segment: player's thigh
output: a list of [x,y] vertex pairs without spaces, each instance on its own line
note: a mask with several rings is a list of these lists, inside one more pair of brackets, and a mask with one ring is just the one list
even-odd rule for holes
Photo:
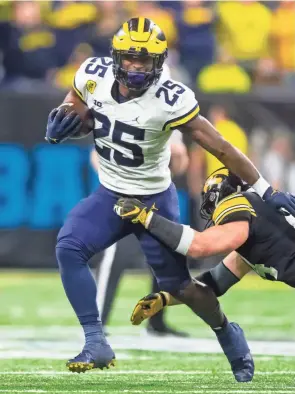
[[[186,284],[190,279],[190,275],[187,266],[186,257],[175,252],[161,243],[161,242],[154,238],[147,232],[141,228],[137,228],[136,233],[148,263],[152,269],[155,276],[158,282],[159,286],[162,290],[174,290]],[[150,196],[144,198],[146,205],[151,206],[154,202],[158,211],[156,212],[170,220],[177,222],[179,221],[179,209],[177,192],[173,182],[166,191]]]
[[58,235],[58,246],[68,247],[71,242],[74,246],[77,242],[86,248],[90,258],[94,254],[108,247],[118,240],[127,235],[127,225],[113,212],[113,207],[119,196],[100,185],[99,189],[86,198],[80,201],[69,214],[65,222]]

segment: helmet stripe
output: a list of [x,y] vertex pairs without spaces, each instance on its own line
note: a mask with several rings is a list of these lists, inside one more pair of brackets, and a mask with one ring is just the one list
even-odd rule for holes
[[138,33],[142,33],[144,32],[144,28],[145,18],[141,17],[139,17],[138,29]]

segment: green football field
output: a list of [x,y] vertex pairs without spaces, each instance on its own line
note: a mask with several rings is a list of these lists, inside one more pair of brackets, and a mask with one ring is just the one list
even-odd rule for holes
[[266,282],[254,275],[247,278],[221,299],[221,303],[230,320],[238,322],[244,329],[256,362],[256,374],[253,382],[246,384],[239,384],[234,381],[227,362],[221,353],[216,340],[208,328],[183,306],[172,307],[167,310],[167,317],[169,324],[187,331],[192,335],[189,339],[165,338],[154,337],[146,334],[144,327],[135,327],[129,324],[130,314],[136,301],[149,292],[151,278],[145,275],[126,275],[121,284],[108,329],[110,333],[109,340],[116,352],[117,362],[116,367],[109,370],[88,372],[80,375],[69,373],[65,367],[66,360],[79,352],[83,344],[83,337],[80,328],[64,294],[59,277],[56,273],[1,272],[0,295],[1,299],[0,318],[0,393],[184,393],[295,393],[295,321],[294,290],[278,283]]

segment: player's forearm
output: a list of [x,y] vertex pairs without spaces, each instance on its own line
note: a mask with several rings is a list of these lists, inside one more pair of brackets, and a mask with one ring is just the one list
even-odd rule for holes
[[227,168],[232,172],[241,177],[246,182],[254,187],[258,194],[262,197],[270,185],[263,179],[254,165],[240,150],[236,148],[224,139],[211,123],[205,118],[199,115],[196,119],[190,122],[189,126],[183,127],[184,131],[188,129],[192,132],[193,139],[201,146],[221,161],[224,165]]
[[258,180],[260,176],[259,172],[251,161],[238,149],[226,141],[224,139],[223,148],[221,151],[217,153],[217,157],[229,170],[237,175],[247,182],[247,183],[251,185],[255,184]]
[[226,141],[224,139],[224,147],[216,156],[229,170],[237,175],[253,187],[262,199],[270,185],[261,175],[256,168],[252,162],[238,149]]
[[188,255],[196,258],[201,257],[207,257],[219,254],[227,254],[237,249],[246,242],[249,236],[249,223],[246,221],[235,221],[212,227],[202,232],[196,232],[195,230],[194,238],[188,250]]
[[233,250],[230,243],[227,238],[223,235],[221,231],[217,231],[222,228],[213,227],[212,229],[209,229],[204,232],[199,232],[195,231],[193,241],[192,241],[188,250],[187,255],[196,258],[206,257],[213,256],[219,254],[223,254],[231,252]]
[[249,226],[248,222],[234,222],[225,224],[221,226],[216,226],[208,229],[203,232],[196,231],[187,226],[173,222],[151,211],[148,221],[145,224],[146,229],[159,240],[178,253],[195,258],[206,257],[222,253],[229,253],[239,247],[247,240],[249,233]]
[[207,256],[211,254],[215,254],[215,250],[211,247],[210,240],[206,241],[205,245],[202,245],[202,233],[195,231],[188,226],[173,222],[153,212],[151,215],[149,222],[146,226],[147,230],[154,236],[166,245],[175,251],[181,254],[190,256],[195,258]]
[[154,236],[162,242],[173,250],[184,255],[186,255],[192,241],[194,237],[194,230],[187,226],[177,223],[171,221],[153,212],[150,212],[148,222],[147,220],[145,224],[145,228]]

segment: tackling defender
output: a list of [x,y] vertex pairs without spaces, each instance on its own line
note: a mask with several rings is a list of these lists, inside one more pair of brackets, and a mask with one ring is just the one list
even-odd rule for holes
[[[115,356],[103,333],[96,302],[96,286],[87,263],[94,254],[105,249],[132,232],[136,235],[161,288],[168,291],[181,292],[184,300],[199,315],[198,293],[203,292],[203,287],[193,285],[183,256],[166,247],[142,228],[123,221],[112,211],[119,196],[140,196],[145,204],[150,205],[155,202],[160,214],[174,222],[178,222],[179,214],[176,190],[172,182],[168,165],[170,156],[168,139],[175,128],[185,133],[190,133],[194,140],[214,155],[229,168],[255,187],[265,200],[276,207],[282,207],[295,214],[295,197],[279,192],[273,193],[273,189],[260,175],[252,163],[239,151],[224,140],[210,123],[199,114],[199,106],[192,91],[184,85],[171,79],[163,80],[161,76],[164,62],[167,56],[167,42],[160,28],[147,18],[139,17],[126,21],[112,39],[111,57],[86,59],[77,72],[74,81],[74,87],[65,98],[64,103],[70,103],[74,109],[83,102],[91,109],[95,119],[94,134],[95,146],[100,158],[100,177],[101,185],[98,190],[82,201],[71,211],[58,235],[56,253],[65,292],[83,328],[85,336],[85,346],[80,354],[68,362],[69,369],[76,372],[84,372],[88,369],[105,367],[112,363]],[[253,362],[249,358],[249,350],[241,329],[225,322],[222,314],[215,310],[216,304],[203,318],[212,326],[220,329],[216,333],[231,364],[236,378],[247,380],[253,376]],[[49,143],[59,143],[77,134],[84,124],[75,110],[68,114],[63,105],[50,112],[47,125],[46,138]]]
[[[294,222],[275,211],[261,200],[257,194],[250,190],[249,185],[243,183],[240,178],[230,173],[225,167],[214,172],[207,180],[203,189],[201,212],[201,216],[216,226],[200,233],[188,227],[173,223],[151,211],[147,213],[147,206],[135,199],[120,199],[114,208],[121,217],[135,222],[139,222],[154,236],[161,240],[164,244],[181,253],[195,258],[206,257],[222,253],[229,253],[227,257],[216,267],[202,274],[195,279],[207,285],[215,292],[216,296],[222,295],[252,269],[260,276],[265,279],[275,281],[281,281],[295,288],[295,233]],[[134,310],[131,319],[133,325],[138,325],[145,319],[152,316],[167,305],[176,305],[181,303],[167,292],[149,294],[139,301]],[[135,208],[139,208],[136,216],[133,212]]]

